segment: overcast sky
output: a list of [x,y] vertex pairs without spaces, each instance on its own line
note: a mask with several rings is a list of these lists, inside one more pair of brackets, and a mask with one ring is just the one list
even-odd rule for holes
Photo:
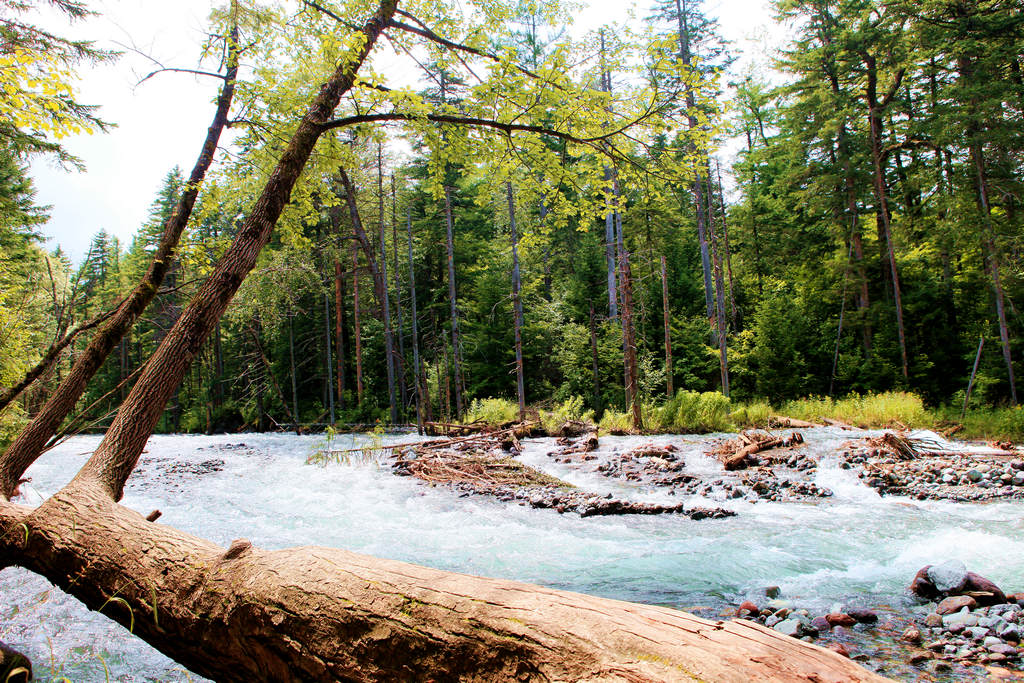
[[[138,86],[139,78],[152,70],[152,64],[129,51],[115,63],[90,69],[79,84],[80,102],[101,104],[100,116],[118,125],[109,133],[65,139],[66,147],[87,164],[85,173],[57,169],[49,160],[37,160],[32,167],[39,203],[51,206],[49,223],[42,228],[51,249],[58,244],[76,263],[85,255],[91,237],[102,228],[127,243],[143,222],[165,175],[177,164],[188,174],[211,118],[219,81],[166,72]],[[96,0],[90,3],[101,15],[75,27],[74,36],[96,39],[100,46],[118,50],[131,45],[171,66],[195,67],[210,2],[198,0]],[[763,67],[769,62],[764,53],[781,40],[781,30],[772,23],[769,0],[705,0],[706,12],[719,17],[724,36],[743,57],[737,69],[749,68],[751,60]],[[628,3],[592,0],[575,21],[574,32],[585,32],[608,22],[626,18]],[[646,11],[647,0],[639,3],[641,17]]]

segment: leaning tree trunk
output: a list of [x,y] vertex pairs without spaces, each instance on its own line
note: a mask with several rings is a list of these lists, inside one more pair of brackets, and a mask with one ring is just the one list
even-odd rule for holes
[[163,233],[145,276],[91,340],[84,352],[77,357],[70,371],[29,425],[21,431],[0,459],[0,496],[8,498],[12,495],[21,476],[43,451],[48,440],[57,430],[83,394],[88,383],[156,295],[171,266],[177,244],[192,212],[203,179],[212,162],[221,133],[228,122],[228,115],[233,97],[238,68],[238,29],[235,25],[228,36],[229,47],[226,73],[214,116],[199,156],[175,208],[165,224]]

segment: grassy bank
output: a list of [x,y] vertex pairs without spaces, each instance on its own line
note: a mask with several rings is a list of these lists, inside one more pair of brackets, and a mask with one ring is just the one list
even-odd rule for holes
[[[814,397],[792,401],[776,406],[763,402],[736,403],[717,392],[680,391],[671,399],[662,403],[645,405],[643,411],[645,430],[649,432],[690,433],[730,432],[742,429],[769,427],[772,416],[782,416],[818,423],[827,419],[869,429],[899,428],[947,430],[959,425],[955,438],[965,439],[1024,441],[1024,410],[1017,408],[996,408],[986,407],[969,410],[962,421],[957,407],[927,408],[918,396],[903,391],[864,395],[854,394],[842,398]],[[575,397],[550,409],[530,409],[531,418],[539,420],[548,433],[554,433],[567,420],[593,422],[593,411],[584,411],[582,398]],[[497,425],[516,421],[519,409],[510,400],[493,398],[474,401],[465,422],[481,422]],[[603,433],[623,433],[631,431],[631,415],[625,412],[606,410],[597,424]]]

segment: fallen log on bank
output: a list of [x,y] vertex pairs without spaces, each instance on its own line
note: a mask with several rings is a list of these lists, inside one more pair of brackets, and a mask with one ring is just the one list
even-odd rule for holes
[[773,415],[768,420],[769,426],[775,428],[798,428],[802,429],[813,428],[822,428],[824,425],[788,417]]

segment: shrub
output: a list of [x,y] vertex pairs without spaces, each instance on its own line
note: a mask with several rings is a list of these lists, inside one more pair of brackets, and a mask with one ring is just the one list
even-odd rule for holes
[[501,398],[487,398],[483,399],[474,399],[471,404],[469,410],[464,417],[463,424],[480,422],[495,426],[518,421],[519,416],[518,405],[507,399]]

